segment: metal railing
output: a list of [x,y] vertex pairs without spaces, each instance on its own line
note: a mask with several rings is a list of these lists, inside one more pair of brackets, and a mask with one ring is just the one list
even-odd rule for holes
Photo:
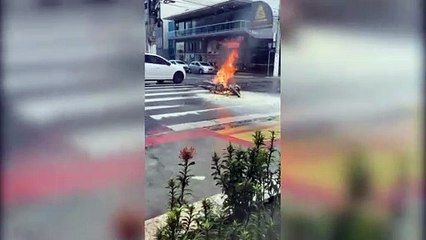
[[226,32],[240,30],[245,30],[249,29],[249,27],[250,21],[242,20],[237,20],[235,21],[225,22],[214,24],[201,26],[193,28],[181,30],[170,31],[168,34],[169,39],[174,38],[185,37],[190,36],[194,36],[202,34],[208,34]]

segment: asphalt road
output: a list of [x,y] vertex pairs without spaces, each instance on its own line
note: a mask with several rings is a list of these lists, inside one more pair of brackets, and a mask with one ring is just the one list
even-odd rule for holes
[[[163,84],[151,83],[146,83],[145,88],[145,130],[148,135],[171,131],[180,131],[201,128],[213,128],[218,125],[230,124],[242,121],[255,121],[271,117],[278,117],[280,109],[279,107],[280,97],[279,92],[280,78],[267,78],[263,76],[255,76],[247,74],[242,74],[235,77],[234,81],[242,87],[242,94],[241,98],[234,96],[222,96],[213,94],[200,87],[203,83],[203,81],[213,79],[213,75],[188,74],[187,79],[181,84],[171,84],[167,82]],[[266,101],[259,102],[260,97]]]
[[179,152],[183,147],[190,146],[196,149],[195,165],[191,171],[198,177],[191,180],[190,187],[192,191],[191,202],[200,200],[221,192],[211,178],[211,157],[215,151],[220,154],[230,142],[239,145],[230,134],[217,132],[222,129],[232,130],[244,126],[244,130],[249,136],[263,124],[273,124],[278,125],[280,112],[279,78],[268,78],[244,74],[237,75],[234,80],[242,88],[241,97],[216,95],[200,87],[204,81],[212,79],[214,75],[189,74],[187,79],[181,84],[163,83],[165,84],[145,83],[145,128],[147,140],[145,167],[145,191],[147,195],[145,204],[146,220],[167,212],[167,181],[178,173]]

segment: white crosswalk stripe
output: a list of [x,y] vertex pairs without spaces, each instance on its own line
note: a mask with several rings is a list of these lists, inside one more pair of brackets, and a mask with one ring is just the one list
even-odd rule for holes
[[174,117],[187,115],[192,114],[199,114],[205,112],[219,110],[223,110],[228,108],[225,107],[221,107],[219,108],[215,108],[196,110],[191,111],[177,112],[170,113],[151,115],[151,116],[153,119],[160,120],[164,118]]
[[[51,80],[47,80],[39,85],[37,89],[47,89],[61,92],[60,96],[49,97],[49,94],[37,94],[37,92],[30,92],[31,86],[26,87],[24,82],[11,83],[6,86],[11,94],[20,94],[19,98],[14,103],[13,108],[19,118],[32,126],[45,129],[54,129],[57,125],[61,129],[72,128],[69,134],[64,130],[66,141],[77,148],[94,155],[110,154],[131,149],[137,149],[142,147],[144,126],[147,134],[159,128],[170,129],[167,131],[181,131],[199,128],[212,127],[223,124],[231,124],[236,122],[263,119],[276,116],[279,111],[279,96],[275,99],[268,99],[263,96],[254,96],[241,99],[210,94],[207,90],[191,85],[154,84],[137,87],[133,85],[118,85],[108,84],[96,86],[95,91],[86,91],[87,85],[94,86],[92,82],[76,81],[61,85]],[[144,123],[143,112],[145,110],[145,120],[150,119],[156,124]],[[145,88],[145,97],[142,93]]]
[[145,96],[145,115],[157,121],[163,126],[174,131],[182,131],[200,128],[213,127],[218,125],[231,124],[249,121],[265,121],[271,118],[275,118],[279,116],[279,111],[280,101],[279,96],[271,97],[266,94],[246,93],[244,97],[240,98],[223,96],[211,94],[206,90],[201,90],[195,87],[175,88],[168,86],[161,90],[159,86],[151,87],[146,86],[145,91],[148,92]]
[[192,90],[195,88],[191,87],[186,87],[184,88],[154,88],[156,89],[149,88],[145,88],[145,93],[160,92],[164,92],[175,91],[180,90],[178,91],[187,90]]
[[165,97],[145,99],[145,103],[159,102],[170,101],[178,100],[193,99],[197,99],[201,97],[195,96],[180,96],[178,97]]
[[145,97],[157,96],[174,95],[186,94],[199,93],[208,93],[208,91],[206,90],[190,90],[188,91],[183,91],[165,92],[147,93],[145,93]]

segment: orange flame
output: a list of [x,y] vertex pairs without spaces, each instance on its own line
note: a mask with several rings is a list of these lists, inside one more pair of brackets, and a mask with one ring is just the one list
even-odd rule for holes
[[228,57],[225,62],[220,68],[215,77],[213,81],[216,84],[221,84],[226,87],[228,87],[231,79],[233,78],[237,69],[236,69],[235,65],[238,58],[238,51],[234,48],[231,53]]

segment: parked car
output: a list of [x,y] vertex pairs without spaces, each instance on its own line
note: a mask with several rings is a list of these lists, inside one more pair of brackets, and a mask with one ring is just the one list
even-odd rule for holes
[[149,53],[145,53],[145,80],[155,80],[159,82],[162,82],[166,80],[170,80],[177,84],[183,82],[186,77],[186,73],[184,68],[182,66],[173,64],[164,58],[160,56],[153,54]]
[[215,69],[215,68],[208,63],[206,62],[198,61],[194,61],[190,63],[189,67],[191,71],[191,72],[196,73],[202,74],[209,73],[214,73]]
[[186,72],[187,73],[191,72],[190,71],[189,65],[185,62],[181,60],[169,60],[169,62],[175,65],[179,65],[183,67]]
[[218,69],[217,63],[215,62],[208,62],[209,65],[213,67],[216,72]]

